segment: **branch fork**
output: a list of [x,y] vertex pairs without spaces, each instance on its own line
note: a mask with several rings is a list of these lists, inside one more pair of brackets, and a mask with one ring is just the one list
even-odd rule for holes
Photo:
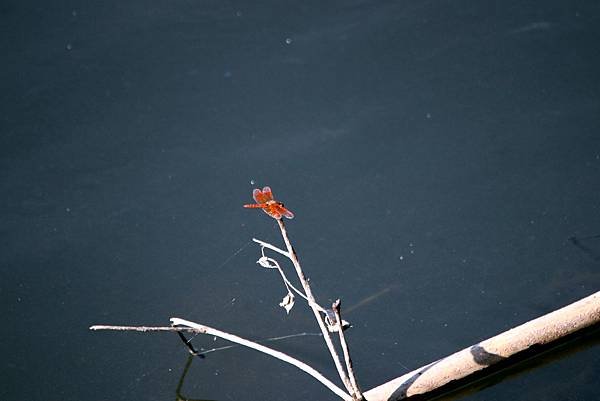
[[[343,333],[344,329],[348,328],[350,324],[341,318],[340,300],[336,300],[331,309],[325,309],[317,303],[310,286],[309,281],[304,274],[297,255],[290,242],[283,220],[277,219],[278,224],[287,250],[281,249],[269,243],[253,238],[253,241],[261,246],[261,258],[256,262],[266,268],[273,268],[279,271],[288,292],[280,304],[288,314],[294,305],[294,292],[306,300],[315,317],[342,382],[353,400],[365,400],[357,383],[349,354],[348,346]],[[296,273],[304,291],[299,290],[291,284],[278,262],[265,254],[265,249],[269,249],[288,258],[294,266]],[[339,340],[344,357],[344,365],[329,333],[339,332]]]

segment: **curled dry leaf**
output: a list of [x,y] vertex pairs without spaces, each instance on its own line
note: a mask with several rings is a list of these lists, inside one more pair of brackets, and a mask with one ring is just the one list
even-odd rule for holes
[[289,314],[294,305],[294,296],[291,292],[287,292],[289,293],[284,297],[282,301],[279,305],[285,309],[288,314]]
[[267,256],[263,256],[257,260],[257,263],[261,266],[267,268],[276,268],[277,266],[272,263],[270,258],[267,257]]

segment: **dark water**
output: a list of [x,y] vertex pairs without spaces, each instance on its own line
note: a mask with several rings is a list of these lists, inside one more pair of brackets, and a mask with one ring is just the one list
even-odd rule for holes
[[[366,389],[589,294],[600,288],[600,6],[598,2],[520,1],[279,2],[173,1],[36,2],[6,1],[0,5],[1,86],[0,207],[1,400],[173,400],[188,354],[174,334],[90,333],[86,327],[96,323],[164,325],[172,315],[183,317],[256,339],[316,330],[306,307],[298,304],[289,316],[277,305],[285,291],[275,272],[258,268],[259,249],[248,242],[252,236],[279,243],[275,222],[258,211],[241,209],[255,186],[269,185],[297,216],[287,227],[319,299],[325,304],[340,296],[354,327],[349,333],[359,380]],[[307,376],[255,352],[238,348],[193,361],[181,391],[188,398],[228,400],[334,400],[334,396]],[[537,364],[461,398],[471,400],[589,400],[597,397],[600,354],[596,340],[545,363]],[[273,343],[335,378],[319,337],[303,337]],[[207,348],[226,344],[199,337],[195,345]]]

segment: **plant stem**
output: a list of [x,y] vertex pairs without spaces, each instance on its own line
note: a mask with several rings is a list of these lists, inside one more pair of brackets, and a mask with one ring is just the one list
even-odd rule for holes
[[330,334],[324,323],[320,312],[316,306],[317,304],[314,295],[313,295],[308,281],[303,272],[296,253],[293,248],[290,241],[282,219],[277,219],[278,224],[287,249],[288,257],[292,262],[307,297],[309,301],[309,305],[317,321],[335,365],[339,375],[345,387],[350,393],[354,393],[353,388],[348,376],[344,370],[339,356],[332,341]]
[[268,243],[255,238],[252,238],[252,240],[262,246],[262,247],[270,249],[286,257],[291,259],[291,257],[289,253],[283,250]]
[[349,351],[348,345],[346,341],[345,336],[343,332],[343,322],[341,316],[341,302],[338,298],[332,305],[332,308],[334,312],[338,326],[338,331],[340,343],[343,351],[346,368],[352,386],[354,391],[352,394],[357,400],[364,400],[364,397],[357,382],[356,377],[353,370],[353,366]]

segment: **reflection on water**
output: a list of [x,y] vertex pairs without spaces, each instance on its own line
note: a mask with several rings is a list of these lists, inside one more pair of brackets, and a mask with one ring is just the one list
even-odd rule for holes
[[175,392],[177,401],[216,401],[214,400],[203,399],[195,398],[191,398],[186,396],[182,394],[182,389],[184,385],[185,379],[188,372],[194,359],[194,355],[189,355],[182,371],[182,373],[177,385],[176,391]]
[[358,301],[356,304],[352,305],[345,309],[346,314],[365,306],[376,300],[382,296],[393,290],[393,289],[398,287],[397,285],[393,285],[384,288]]

